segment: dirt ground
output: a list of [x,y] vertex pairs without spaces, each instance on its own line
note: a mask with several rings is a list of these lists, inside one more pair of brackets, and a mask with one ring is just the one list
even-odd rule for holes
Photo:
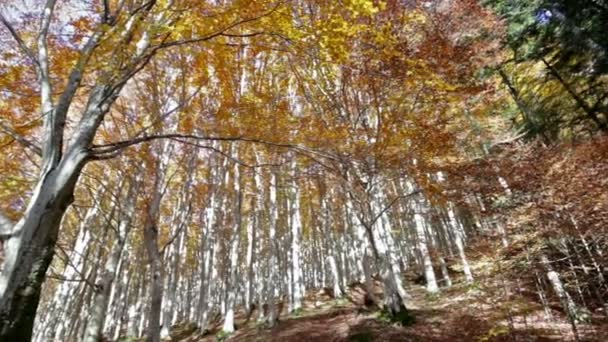
[[[318,342],[347,341],[358,342],[381,341],[563,341],[574,341],[572,327],[559,311],[553,309],[550,320],[543,308],[525,296],[511,296],[509,303],[502,300],[495,289],[478,284],[468,285],[462,283],[433,296],[426,294],[423,286],[416,285],[407,289],[410,296],[408,307],[416,322],[406,327],[393,323],[382,317],[378,309],[364,305],[362,286],[358,284],[350,287],[346,298],[334,299],[325,291],[313,291],[308,293],[302,311],[292,315],[282,311],[278,324],[271,328],[255,322],[256,311],[248,322],[242,314],[237,316],[237,330],[231,336],[224,336],[219,332],[221,321],[214,325],[212,333],[201,334],[197,331],[187,334],[175,329],[173,341],[220,341],[243,342],[253,341]],[[577,325],[580,341],[608,341],[608,325],[604,317],[592,317],[589,322]]]

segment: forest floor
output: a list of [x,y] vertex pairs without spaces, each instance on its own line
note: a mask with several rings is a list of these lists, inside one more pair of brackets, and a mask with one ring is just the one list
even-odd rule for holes
[[[426,293],[422,275],[411,272],[403,275],[409,297],[406,304],[415,321],[406,326],[391,322],[386,315],[376,307],[366,305],[366,292],[362,283],[350,284],[342,298],[334,298],[331,289],[310,289],[306,294],[301,311],[289,313],[287,306],[279,303],[280,314],[278,323],[272,329],[257,321],[258,311],[254,310],[248,320],[244,312],[238,310],[235,316],[236,331],[228,336],[221,332],[223,320],[218,316],[210,326],[210,330],[202,333],[194,325],[176,326],[171,333],[171,341],[190,342],[254,342],[327,342],[442,341],[476,341],[480,342],[495,341],[576,341],[572,326],[556,300],[549,302],[546,309],[539,303],[538,294],[534,289],[534,282],[525,284],[522,280],[508,281],[515,278],[527,279],[526,274],[514,277],[508,269],[508,263],[497,258],[500,247],[488,242],[486,246],[479,244],[470,256],[470,265],[476,278],[474,283],[465,283],[462,269],[456,260],[448,261],[448,269],[454,284],[449,287],[442,287],[438,294]],[[604,311],[587,312],[587,321],[577,323],[578,340],[588,342],[608,342],[608,319]],[[376,279],[374,291],[378,298],[382,298],[382,285]],[[508,248],[517,248],[515,242]]]
[[[407,289],[410,296],[408,308],[415,318],[415,323],[405,327],[391,322],[379,311],[363,305],[364,291],[360,284],[351,286],[345,297],[337,299],[331,297],[328,290],[307,293],[303,310],[289,315],[284,309],[277,325],[270,329],[255,321],[256,314],[247,322],[242,314],[237,316],[237,330],[229,336],[220,333],[221,322],[217,322],[211,333],[203,334],[193,329],[175,329],[172,334],[174,341],[228,341],[235,342],[258,341],[280,341],[291,342],[306,341],[319,342],[342,341],[362,342],[375,341],[574,341],[571,326],[561,313],[554,308],[550,320],[546,318],[546,311],[531,299],[525,300],[525,296],[511,296],[507,303],[498,291],[487,284],[466,284],[460,283],[435,295],[428,295],[422,285],[413,285]],[[595,317],[585,324],[577,324],[580,341],[608,341],[608,327],[605,319]]]

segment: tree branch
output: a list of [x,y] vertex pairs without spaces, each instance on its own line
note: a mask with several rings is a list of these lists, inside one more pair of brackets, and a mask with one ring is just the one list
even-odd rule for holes
[[171,237],[162,247],[160,250],[160,254],[163,255],[168,247],[173,243],[182,232],[187,225],[187,221],[192,212],[192,204],[190,201],[188,204],[187,210],[182,219],[183,219],[176,231]]
[[[282,3],[280,0],[275,6],[268,11],[256,16],[251,17],[238,20],[214,32],[208,34],[208,35],[196,38],[173,41],[165,43],[160,46],[161,48],[165,48],[193,43],[203,42],[210,40],[219,36],[231,36],[227,31],[244,24],[250,22],[252,22],[272,14],[279,8]],[[255,33],[255,35],[262,34],[262,32],[258,33]],[[234,36],[240,36],[238,35],[231,35]]]
[[0,118],[0,129],[24,147],[32,151],[39,156],[41,156],[42,152],[41,148],[32,142],[28,140],[5,123]]
[[61,152],[55,142],[59,135],[54,130],[56,118],[53,112],[54,108],[52,97],[52,86],[50,81],[49,64],[49,58],[47,40],[50,25],[56,3],[56,0],[47,0],[43,10],[37,42],[38,42],[38,61],[39,65],[38,72],[38,76],[40,85],[41,105],[42,113],[45,118],[44,122],[45,136],[42,148],[43,160],[43,172],[47,171],[55,165],[59,161]]
[[160,134],[145,136],[117,142],[101,145],[93,145],[89,150],[94,160],[99,158],[104,159],[103,155],[113,153],[125,148],[142,143],[162,139],[169,139],[181,142],[189,140],[216,141],[237,142],[246,142],[271,146],[291,149],[316,155],[333,160],[338,160],[334,156],[299,145],[286,143],[277,143],[268,141],[261,139],[240,136],[234,137],[204,136],[189,134],[169,133],[171,134]]
[[28,47],[14,28],[6,19],[0,11],[0,21],[7,29],[13,38],[17,43],[21,51],[30,59],[32,63],[39,67],[38,61],[33,51]]
[[373,226],[378,219],[395,204],[398,200],[412,196],[417,194],[421,192],[420,190],[415,190],[405,195],[401,195],[397,196],[371,220],[370,225]]
[[108,0],[103,0],[103,9],[102,22],[106,23],[109,22],[110,14],[110,6]]

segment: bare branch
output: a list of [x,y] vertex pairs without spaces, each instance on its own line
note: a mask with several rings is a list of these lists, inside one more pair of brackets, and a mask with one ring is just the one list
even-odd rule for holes
[[140,137],[122,141],[101,145],[94,145],[90,148],[90,152],[94,160],[95,156],[103,158],[103,154],[109,154],[134,145],[155,140],[164,139],[170,139],[178,141],[183,140],[221,141],[232,142],[245,142],[266,145],[275,147],[291,149],[296,151],[308,153],[332,160],[337,160],[337,158],[331,155],[299,145],[286,143],[278,143],[255,138],[240,136],[234,137],[204,136],[189,134],[169,133],[171,134],[160,134]]
[[285,163],[264,163],[248,164],[240,159],[236,158],[220,149],[210,145],[205,145],[195,142],[191,142],[186,140],[176,139],[171,139],[177,142],[187,145],[209,150],[220,155],[234,163],[242,166],[248,168],[252,169],[262,167],[277,167],[282,165]]
[[[56,249],[61,252],[64,256],[64,260],[63,260],[66,264],[66,268],[71,268],[79,275],[81,280],[86,284],[94,288],[96,288],[96,284],[88,279],[89,277],[80,270],[72,261],[70,258],[70,256],[63,247],[59,244],[56,244]],[[82,257],[86,257],[85,256],[81,254]]]
[[53,143],[59,151],[60,154],[63,147],[63,136],[67,114],[77,91],[80,86],[86,66],[103,35],[103,30],[100,29],[90,37],[80,52],[80,55],[76,64],[71,70],[68,79],[67,84],[60,97],[53,113],[54,118],[53,123]]
[[[257,16],[250,17],[238,20],[205,36],[200,37],[196,38],[173,41],[165,43],[160,46],[161,48],[165,48],[207,41],[220,36],[232,36],[227,31],[244,24],[255,21],[272,14],[279,8],[282,2],[277,2],[277,4],[269,10]],[[263,34],[261,32],[253,34],[256,35]],[[238,35],[232,35],[233,36],[240,36]]]
[[38,61],[33,51],[28,47],[14,28],[6,19],[0,11],[0,21],[7,29],[13,38],[17,43],[21,51],[37,66],[39,66]]
[[265,34],[267,33],[263,31],[259,31],[257,32],[247,33],[239,34],[221,33],[220,35],[225,37],[238,38],[246,38],[253,37]]
[[108,0],[103,0],[103,11],[102,22],[106,23],[109,22],[110,14],[110,6]]
[[39,65],[38,72],[38,76],[40,84],[41,98],[41,105],[42,113],[45,117],[44,128],[45,126],[45,139],[43,147],[43,169],[47,170],[59,161],[60,157],[60,151],[55,143],[58,135],[54,130],[55,124],[55,116],[53,112],[54,107],[52,97],[52,87],[50,79],[49,66],[49,59],[47,38],[51,21],[56,3],[56,0],[47,0],[46,4],[43,11],[40,25],[40,29],[38,37],[38,61]]
[[163,255],[165,252],[166,248],[168,248],[177,238],[187,226],[187,221],[192,213],[192,203],[190,202],[189,201],[187,209],[182,221],[174,234],[171,237],[163,246],[160,250],[160,254]]
[[401,195],[397,196],[384,208],[370,221],[369,226],[373,226],[377,220],[395,204],[401,199],[407,198],[411,196],[413,196],[421,192],[421,190],[415,190],[405,195]]
[[24,147],[34,152],[39,156],[41,156],[42,152],[41,148],[32,142],[28,140],[9,126],[0,119],[0,129]]

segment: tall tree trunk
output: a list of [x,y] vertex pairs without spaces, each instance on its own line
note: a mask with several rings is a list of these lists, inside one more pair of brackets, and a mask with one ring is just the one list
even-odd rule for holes
[[69,318],[71,304],[75,301],[69,301],[71,297],[75,296],[79,286],[81,283],[72,281],[86,272],[85,266],[87,257],[90,250],[91,232],[90,227],[97,218],[99,211],[99,206],[96,205],[88,210],[78,230],[78,234],[74,245],[71,252],[67,256],[67,263],[62,275],[65,280],[58,287],[49,308],[46,309],[45,317],[47,321],[42,333],[36,340],[45,339],[52,339],[56,336],[61,336],[60,334],[72,323]]
[[340,272],[338,266],[336,255],[337,255],[337,250],[335,243],[334,233],[332,232],[333,222],[332,212],[327,194],[322,194],[321,202],[321,206],[323,221],[321,222],[324,240],[325,250],[327,250],[327,255],[326,257],[332,277],[333,285],[333,295],[335,298],[339,298],[343,296],[343,290],[340,281]]
[[85,342],[96,342],[100,340],[103,331],[109,300],[110,294],[117,272],[122,253],[130,231],[131,227],[132,218],[135,211],[135,207],[139,185],[139,180],[131,180],[126,196],[126,202],[124,210],[121,215],[118,230],[118,236],[116,236],[98,283],[96,285],[94,303],[91,307],[86,329]]
[[156,159],[154,184],[153,184],[151,196],[148,201],[145,216],[143,231],[144,244],[147,252],[148,258],[150,277],[149,289],[150,301],[148,320],[147,342],[159,342],[161,329],[161,315],[163,292],[163,274],[162,255],[158,245],[159,232],[158,219],[160,212],[160,206],[162,197],[164,192],[163,187],[164,180],[167,169],[167,164],[170,154],[170,146],[167,142],[161,150],[161,160]]
[[474,280],[473,275],[468,262],[464,248],[464,228],[457,218],[454,211],[452,204],[448,203],[447,213],[450,224],[453,230],[454,242],[456,246],[461,260],[466,281],[471,284]]
[[171,327],[180,313],[179,302],[177,298],[178,285],[180,278],[181,260],[183,256],[187,255],[185,239],[187,230],[185,229],[189,222],[191,217],[191,198],[192,193],[191,188],[197,159],[195,151],[192,151],[186,169],[186,178],[181,188],[181,192],[171,221],[171,239],[168,244],[167,260],[170,261],[167,266],[166,288],[167,294],[163,305],[164,309],[162,317],[162,332],[163,336],[168,336]]
[[[150,277],[150,301],[148,323],[147,342],[160,342],[161,324],[161,311],[162,307],[163,285],[162,278],[163,280],[163,271],[160,254],[151,249],[151,247],[146,247],[149,249]],[[150,237],[145,240],[152,240]],[[148,235],[152,235],[150,232]]]
[[198,323],[202,331],[206,330],[208,316],[211,279],[211,270],[213,259],[213,246],[214,242],[216,199],[215,188],[213,187],[215,176],[215,170],[211,167],[208,182],[212,185],[209,190],[210,195],[208,201],[207,206],[201,214],[201,221],[203,228],[201,233],[200,250],[200,254],[201,258],[199,268],[201,284],[199,291],[199,300],[198,304],[199,318]]
[[247,244],[246,267],[245,300],[245,310],[248,317],[249,317],[252,311],[254,288],[254,265],[256,261],[256,241],[257,237],[256,235],[257,211],[255,208],[256,203],[255,199],[252,199],[251,207],[253,212],[248,219],[247,228]]
[[6,255],[0,279],[0,341],[29,341],[32,336],[33,325],[46,272],[53,258],[61,220],[68,207],[73,202],[73,191],[79,175],[84,163],[86,155],[83,151],[77,150],[65,156],[63,160],[54,168],[42,176],[35,190],[30,203],[22,219],[14,226],[8,239],[5,244]]
[[[423,205],[424,199],[421,198],[414,201],[415,210],[414,215],[414,222],[416,229],[416,233],[418,249],[422,260],[427,292],[432,293],[436,293],[439,291],[433,266],[431,256],[429,251],[426,233],[424,216],[422,216],[425,206]],[[409,188],[413,190],[413,187]]]
[[236,199],[235,218],[234,227],[231,235],[229,255],[229,272],[226,285],[227,294],[226,305],[226,312],[222,330],[227,333],[231,333],[235,331],[234,322],[234,309],[236,298],[236,293],[238,290],[237,282],[238,272],[238,253],[240,242],[240,237],[242,221],[241,213],[243,196],[241,189],[241,178],[238,164],[235,164],[235,168],[234,183],[237,200]]
[[278,261],[278,253],[279,251],[277,237],[278,210],[277,199],[277,178],[276,171],[273,170],[271,174],[270,189],[269,188],[270,198],[270,211],[269,234],[270,254],[269,273],[267,289],[269,313],[268,314],[268,324],[271,328],[275,325],[278,319],[278,312],[275,295],[278,292],[277,287],[279,283],[278,278],[278,270],[279,266]]
[[[292,276],[293,279],[292,284],[293,303],[292,310],[300,310],[302,306],[302,300],[304,292],[304,285],[300,257],[301,249],[301,235],[302,225],[300,213],[300,201],[298,187],[295,176],[295,172],[294,173],[294,179],[292,184],[293,192],[293,207],[291,208],[292,218],[292,232],[291,248]],[[295,162],[292,168],[295,170]]]

